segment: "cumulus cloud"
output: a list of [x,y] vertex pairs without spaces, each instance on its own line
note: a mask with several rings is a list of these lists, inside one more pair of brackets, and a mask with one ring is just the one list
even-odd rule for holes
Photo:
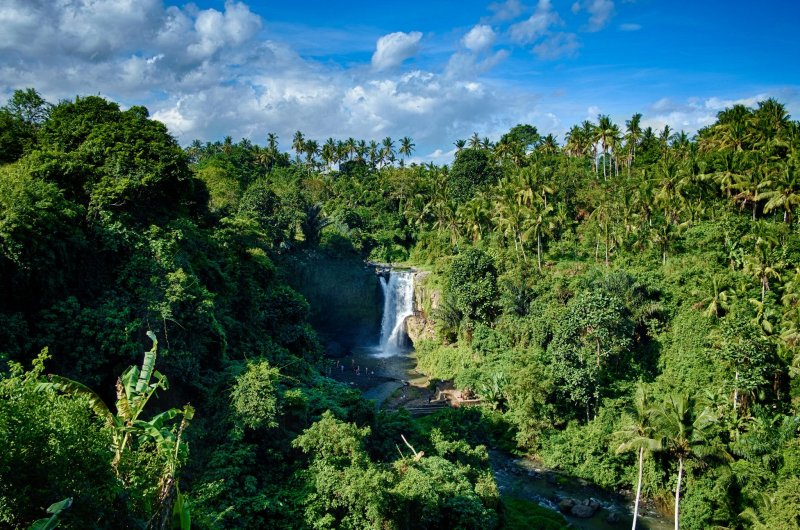
[[492,47],[496,39],[496,35],[493,29],[487,25],[475,25],[462,39],[462,44],[468,49],[477,53],[483,52]]
[[534,53],[542,60],[554,60],[566,57],[575,57],[581,45],[574,33],[565,33],[557,33],[547,38],[533,48]]
[[664,97],[656,101],[651,105],[642,122],[644,126],[651,127],[655,130],[661,130],[665,125],[669,125],[672,129],[681,130],[692,133],[715,122],[717,113],[736,104],[740,104],[751,107],[771,96],[765,93],[760,93],[752,96],[735,99],[729,99],[713,96],[705,98],[693,97],[683,102]]
[[482,58],[474,54],[458,52],[452,55],[449,60],[444,72],[446,78],[458,78],[463,79],[475,77],[488,71],[507,58],[510,53],[506,50],[500,50],[486,57]]
[[412,32],[408,33],[400,32],[395,32],[383,36],[379,38],[376,45],[376,49],[372,57],[372,64],[373,68],[379,71],[384,70],[398,66],[404,61],[417,53],[419,49],[419,44],[423,34],[419,32]]
[[518,18],[525,10],[525,6],[518,0],[506,0],[508,1],[492,3],[487,7],[494,13],[490,20],[497,22],[505,22]]
[[551,27],[563,24],[563,22],[559,15],[554,11],[550,0],[539,0],[534,14],[525,21],[512,25],[509,31],[510,36],[512,40],[520,44],[526,44],[534,42],[543,36],[547,34]]
[[597,31],[605,27],[608,22],[614,14],[615,6],[613,0],[585,0],[582,2],[575,2],[572,6],[572,12],[577,13],[584,9],[589,13],[589,17],[587,30],[592,32]]

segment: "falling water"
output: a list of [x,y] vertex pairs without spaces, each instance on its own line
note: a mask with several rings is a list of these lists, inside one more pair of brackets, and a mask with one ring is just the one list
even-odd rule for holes
[[401,353],[407,348],[407,337],[405,325],[405,319],[413,314],[414,282],[414,272],[391,270],[387,279],[383,276],[379,276],[384,297],[384,304],[381,328],[380,347],[381,355],[389,356]]

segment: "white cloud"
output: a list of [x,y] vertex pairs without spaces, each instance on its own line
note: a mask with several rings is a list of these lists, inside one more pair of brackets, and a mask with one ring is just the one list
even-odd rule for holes
[[376,49],[372,57],[372,64],[375,69],[379,71],[399,66],[402,62],[416,54],[419,49],[419,44],[423,34],[419,32],[412,32],[408,33],[400,32],[395,32],[383,36],[379,38],[376,45]]
[[601,114],[601,108],[598,106],[595,105],[588,107],[586,112],[587,112],[585,119],[589,120],[591,121],[596,119],[599,114]]
[[462,44],[468,49],[476,53],[481,53],[492,47],[496,39],[496,35],[493,29],[487,25],[475,25],[462,39]]
[[575,57],[581,45],[574,33],[565,33],[557,33],[547,38],[539,44],[534,46],[533,50],[537,57],[543,60],[554,60],[566,57]]
[[477,76],[490,70],[508,57],[510,52],[507,50],[500,50],[489,56],[482,59],[474,54],[458,52],[452,55],[449,60],[444,72],[446,78],[469,78]]
[[498,3],[493,3],[488,6],[489,10],[493,12],[492,21],[501,22],[512,20],[520,16],[525,11],[525,6],[518,0],[507,0],[506,2]]
[[251,12],[246,5],[229,1],[225,5],[225,13],[210,9],[199,12],[195,20],[194,27],[198,40],[188,46],[187,50],[191,56],[199,58],[207,58],[229,44],[238,45],[250,39],[261,28],[261,22],[259,17]]
[[684,130],[689,133],[693,133],[702,128],[712,124],[716,121],[716,114],[720,111],[738,104],[755,107],[758,102],[768,98],[772,94],[760,93],[752,96],[735,99],[726,99],[715,96],[704,98],[692,97],[683,102],[677,102],[669,98],[660,98],[649,107],[653,114],[646,114],[642,121],[642,125],[651,127],[655,130],[661,130],[666,124],[676,130]]
[[624,24],[620,24],[619,29],[622,31],[631,32],[638,31],[642,29],[642,27],[640,24],[632,23],[622,23]]
[[589,13],[589,17],[587,30],[592,32],[601,30],[606,25],[613,15],[615,10],[614,0],[585,0],[582,2],[575,2],[572,6],[572,12],[577,13],[584,9]]
[[509,31],[512,40],[520,44],[526,44],[534,42],[546,34],[552,26],[560,25],[564,22],[553,9],[550,0],[539,0],[537,7],[533,15],[525,21],[512,25]]

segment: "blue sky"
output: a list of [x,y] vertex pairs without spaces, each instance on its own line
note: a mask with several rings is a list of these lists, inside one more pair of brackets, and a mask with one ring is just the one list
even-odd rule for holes
[[621,124],[635,112],[644,113],[644,124],[659,128],[665,124],[692,132],[713,121],[716,112],[735,102],[750,104],[772,95],[785,103],[795,118],[800,117],[800,39],[796,36],[800,2],[605,0],[407,1],[398,3],[352,2],[203,1],[177,5],[162,0],[0,0],[0,95],[7,97],[14,89],[33,86],[52,101],[81,94],[100,94],[126,105],[143,104],[185,145],[195,138],[214,141],[228,134],[262,143],[267,132],[278,132],[286,149],[295,129],[321,141],[328,137],[376,139],[412,136],[418,160],[450,161],[454,140],[476,133],[496,139],[516,123],[530,123],[561,138],[571,125],[604,112]]

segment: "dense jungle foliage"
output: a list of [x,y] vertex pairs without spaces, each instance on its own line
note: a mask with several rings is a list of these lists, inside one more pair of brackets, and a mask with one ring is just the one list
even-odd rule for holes
[[[571,128],[563,144],[530,125],[516,125],[496,143],[477,135],[457,142],[452,166],[408,164],[414,141],[310,140],[297,131],[291,153],[281,152],[273,133],[263,146],[230,139],[182,148],[142,106],[122,111],[117,104],[92,96],[50,105],[32,89],[16,92],[0,112],[0,447],[0,525],[20,529],[51,515],[65,528],[176,527],[227,528],[467,528],[517,527],[490,473],[487,445],[537,455],[545,464],[610,489],[640,490],[687,528],[800,528],[800,235],[794,213],[800,200],[800,127],[776,100],[727,109],[693,138],[681,132],[643,128],[637,113],[622,128],[603,115]],[[316,310],[300,293],[299,272],[328,261],[360,263],[365,259],[412,264],[432,272],[426,281],[442,295],[422,309],[437,329],[415,345],[421,371],[472,390],[484,401],[481,409],[444,411],[433,421],[413,420],[406,412],[377,412],[357,392],[323,376],[324,348],[309,319]],[[70,507],[46,512],[48,506],[69,497]]]

